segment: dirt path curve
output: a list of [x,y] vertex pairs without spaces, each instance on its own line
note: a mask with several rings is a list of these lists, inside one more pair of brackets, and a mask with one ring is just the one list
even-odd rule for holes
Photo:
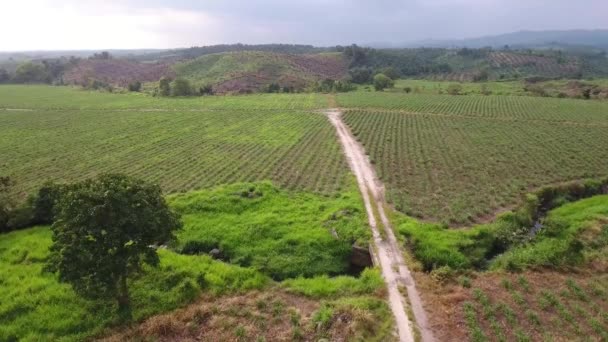
[[[391,224],[385,212],[384,188],[375,175],[374,170],[363,148],[357,141],[341,118],[342,112],[338,109],[326,109],[325,113],[336,130],[351,168],[356,177],[364,202],[373,236],[374,246],[374,257],[376,264],[380,266],[384,278],[387,284],[389,304],[395,318],[400,341],[414,341],[414,324],[424,342],[435,340],[428,324],[427,317],[410,271],[404,261],[400,245],[394,234]],[[411,322],[406,313],[408,302],[400,290],[404,288],[407,290],[407,295],[416,322]],[[377,224],[379,219],[381,226]]]

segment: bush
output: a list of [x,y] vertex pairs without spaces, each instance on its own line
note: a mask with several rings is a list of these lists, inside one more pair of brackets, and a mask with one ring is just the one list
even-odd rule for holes
[[272,83],[267,86],[266,91],[268,93],[280,93],[281,89],[280,85],[276,83]]
[[463,89],[463,88],[461,85],[457,84],[450,84],[447,88],[447,93],[451,95],[459,95],[462,93]]
[[404,92],[409,94],[412,90],[412,88],[408,86],[407,86],[403,88]]
[[212,250],[219,247],[219,243],[215,241],[211,242],[212,241],[208,241],[190,240],[192,241],[187,241],[184,245],[181,250],[181,254],[190,255],[208,254]]
[[171,94],[171,79],[164,77],[162,77],[159,81],[159,94],[162,96],[170,96]]
[[109,84],[105,82],[95,79],[89,79],[85,85],[83,86],[85,89],[94,90],[105,90],[109,92],[113,92],[113,87]]
[[193,94],[193,90],[191,85],[189,81],[185,79],[179,78],[178,78],[171,83],[171,95],[179,97],[184,96],[189,96]]
[[452,281],[454,278],[456,274],[454,270],[451,267],[447,266],[441,266],[431,271],[430,275],[432,279],[439,283],[444,284]]
[[376,91],[381,91],[387,88],[391,88],[394,87],[394,81],[390,78],[387,76],[383,74],[379,74],[375,75],[373,80],[374,82],[374,87]]
[[26,204],[22,206],[11,211],[9,215],[9,219],[7,223],[8,229],[9,231],[17,230],[25,228],[32,226],[33,218],[33,211],[32,207]]
[[141,90],[142,85],[140,81],[136,81],[131,83],[128,85],[128,90],[132,92],[140,92]]
[[54,221],[56,203],[59,201],[61,195],[67,186],[61,185],[51,182],[46,182],[39,190],[37,194],[29,198],[28,200],[33,210],[33,224],[52,224]]

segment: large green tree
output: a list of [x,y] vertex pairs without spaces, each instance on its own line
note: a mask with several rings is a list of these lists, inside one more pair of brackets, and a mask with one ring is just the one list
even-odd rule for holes
[[62,195],[56,206],[56,220],[52,227],[53,239],[49,261],[49,268],[58,273],[60,280],[71,284],[77,293],[86,297],[97,299],[112,299],[117,300],[119,311],[124,318],[130,318],[131,309],[128,285],[128,277],[141,270],[143,264],[158,265],[159,261],[155,246],[166,243],[174,238],[174,232],[182,226],[179,216],[171,211],[163,197],[160,187],[146,182],[122,175],[110,174],[72,185]]

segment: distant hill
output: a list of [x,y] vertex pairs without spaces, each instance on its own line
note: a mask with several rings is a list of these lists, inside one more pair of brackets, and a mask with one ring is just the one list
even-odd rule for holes
[[289,44],[256,44],[252,45],[251,44],[225,44],[206,46],[198,46],[187,48],[182,48],[142,53],[133,58],[141,60],[175,60],[190,59],[211,54],[230,52],[238,52],[253,51],[292,54],[311,54],[329,52],[336,52],[336,47],[316,47],[311,45]]
[[548,46],[567,48],[574,46],[583,46],[608,50],[608,30],[557,30],[553,31],[522,31],[492,36],[488,36],[470,39],[458,40],[431,40],[421,41],[410,44],[405,44],[409,47],[438,47],[453,48],[458,47],[479,48],[486,47],[501,48],[507,45],[516,48],[540,48]]
[[314,82],[325,79],[332,79],[337,80],[346,76],[348,70],[346,62],[341,53],[299,54],[291,54],[255,51],[240,51],[205,55],[190,61],[175,64],[173,68],[176,76],[188,79],[195,85],[211,84],[216,93],[240,93],[260,91],[272,83],[276,83],[282,88],[302,89]]

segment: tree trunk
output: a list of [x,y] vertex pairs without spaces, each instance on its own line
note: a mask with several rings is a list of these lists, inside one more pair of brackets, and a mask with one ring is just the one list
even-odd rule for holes
[[127,284],[127,277],[128,276],[124,275],[119,278],[118,285],[118,295],[117,299],[118,303],[118,309],[120,317],[124,320],[131,320],[132,316],[131,309],[129,292]]

